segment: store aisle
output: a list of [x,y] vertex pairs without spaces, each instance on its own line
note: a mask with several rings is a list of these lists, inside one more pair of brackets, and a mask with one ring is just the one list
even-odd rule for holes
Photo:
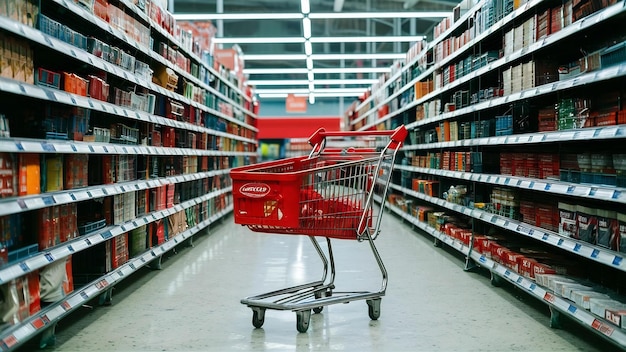
[[[326,307],[321,314],[314,314],[307,333],[297,333],[295,312],[267,310],[264,327],[256,330],[251,323],[252,311],[239,303],[240,298],[303,282],[306,276],[317,280],[321,271],[321,264],[307,237],[258,234],[232,223],[232,217],[227,218],[209,234],[196,239],[195,248],[189,248],[164,262],[164,270],[140,273],[131,286],[115,290],[113,306],[98,307],[73,324],[61,323],[56,351],[600,351],[611,347],[593,335],[571,323],[564,330],[550,329],[546,306],[514,289],[492,287],[486,274],[463,272],[463,260],[452,251],[433,247],[430,237],[415,233],[392,214],[385,214],[382,234],[377,244],[389,272],[389,284],[386,296],[382,298],[381,315],[379,321],[370,321],[364,300]],[[338,267],[337,290],[377,290],[381,284],[368,244],[351,241],[336,241],[334,249]]]

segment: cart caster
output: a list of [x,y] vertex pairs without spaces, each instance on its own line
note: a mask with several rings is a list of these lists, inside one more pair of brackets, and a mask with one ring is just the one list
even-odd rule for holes
[[317,314],[321,313],[322,312],[324,307],[322,306],[318,307],[313,308],[313,312]]
[[303,311],[297,311],[296,314],[297,318],[297,322],[296,326],[299,333],[305,333],[308,329],[310,321],[311,314],[311,310],[305,310]]
[[260,328],[264,325],[265,309],[263,308],[252,308],[253,313],[252,322],[252,323],[255,328]]
[[[315,296],[314,294],[316,300],[326,296],[329,293],[325,292],[324,293],[317,291],[319,292],[315,292]],[[317,314],[318,314],[322,312],[324,307],[322,306],[318,307],[313,308],[313,312]]]
[[381,300],[379,297],[378,299],[368,300],[366,301],[368,305],[368,313],[371,320],[377,320],[380,316],[380,308]]

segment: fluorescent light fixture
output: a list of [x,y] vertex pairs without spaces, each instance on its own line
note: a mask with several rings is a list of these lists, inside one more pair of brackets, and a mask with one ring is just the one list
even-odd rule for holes
[[386,53],[372,54],[368,54],[362,53],[364,54],[317,54],[310,56],[315,60],[349,60],[372,59],[402,59],[406,58],[406,53]]
[[313,81],[314,79],[314,73],[311,71],[309,71],[308,74],[308,79],[309,81]]
[[337,13],[333,12],[329,13],[311,13],[308,17],[312,19],[334,19],[349,18],[368,19],[391,18],[444,18],[452,15],[452,12],[446,12],[425,11],[421,12],[343,12]]
[[315,102],[315,95],[311,93],[310,95],[309,93],[309,104],[314,104]]
[[[378,79],[340,79],[314,80],[306,80],[303,79],[299,80],[250,80],[246,81],[246,84],[252,86],[271,86],[294,85],[308,85],[312,82],[319,85],[356,85],[361,84],[370,85],[378,82]],[[314,78],[313,72],[309,72],[309,78]]]
[[[315,92],[315,96],[319,98],[330,97],[328,98],[347,97],[357,97],[361,96],[364,92],[354,92],[332,93],[325,93]],[[261,93],[257,95],[263,99],[282,99],[287,98],[289,93]],[[307,96],[307,94],[294,94],[297,96]]]
[[314,43],[349,43],[372,42],[415,42],[424,40],[426,38],[423,36],[360,36],[358,37],[316,37],[310,38],[310,41]]
[[228,38],[214,38],[213,42],[218,44],[223,43],[249,44],[260,43],[302,43],[306,40],[302,37],[230,37]]
[[309,56],[312,54],[312,46],[311,42],[307,40],[304,44],[305,53],[308,57]]
[[311,38],[311,20],[308,18],[306,17],[302,19],[303,33],[304,38],[309,39],[307,38]]
[[387,73],[391,71],[391,67],[358,67],[336,68],[313,68],[313,60],[310,57],[306,59],[307,68],[245,68],[243,71],[244,74],[252,75],[275,74],[306,74],[312,67],[315,74],[330,74],[353,73]]
[[[309,93],[309,89],[305,88],[296,88],[298,89],[290,88],[278,88],[274,89],[257,89],[254,91],[258,94],[300,94],[305,95]],[[315,89],[316,93],[339,93],[337,94],[346,93],[361,93],[365,92],[369,88],[319,88]]]
[[309,0],[301,0],[301,11],[303,14],[307,14],[310,13],[310,5]]
[[180,14],[181,13],[172,15],[176,20],[189,21],[223,20],[266,20],[289,19],[295,19],[300,20],[305,16],[301,13],[226,13],[204,13],[200,14],[196,13]]
[[[387,73],[391,71],[391,67],[351,67],[347,68],[313,68],[314,73],[330,74],[351,73]],[[244,69],[244,74],[246,71]]]
[[306,60],[307,56],[304,54],[244,54],[243,57],[245,61],[270,61],[291,60]]
[[[250,68],[243,69],[243,73],[248,75],[255,74],[306,74],[309,70],[305,68],[256,68],[258,69]],[[310,59],[312,63],[312,59],[308,58],[307,63]]]
[[315,80],[315,84],[320,85],[356,85],[361,84],[370,85],[379,82],[379,79],[328,79],[326,80]]
[[311,92],[315,90],[315,86],[314,82],[310,81],[308,87],[309,85],[309,91],[311,91]]

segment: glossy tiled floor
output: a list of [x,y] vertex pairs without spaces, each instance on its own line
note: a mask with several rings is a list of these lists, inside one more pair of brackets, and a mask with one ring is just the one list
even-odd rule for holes
[[[56,351],[604,351],[614,349],[587,331],[566,320],[564,329],[550,329],[547,306],[512,288],[494,288],[484,272],[464,272],[462,258],[453,251],[433,247],[430,237],[414,232],[389,213],[384,218],[383,233],[376,242],[389,272],[388,291],[382,302],[380,320],[370,321],[364,300],[330,306],[311,317],[311,325],[306,333],[296,332],[296,314],[290,311],[267,310],[264,327],[256,329],[251,325],[252,311],[239,302],[244,297],[304,282],[305,278],[318,279],[321,272],[321,264],[307,237],[258,234],[233,224],[230,216],[207,235],[198,237],[193,248],[180,249],[178,254],[165,260],[161,271],[144,270],[115,290],[113,306],[82,310],[60,324]],[[367,244],[349,241],[336,241],[334,249],[338,267],[337,290],[377,290],[381,283]]]

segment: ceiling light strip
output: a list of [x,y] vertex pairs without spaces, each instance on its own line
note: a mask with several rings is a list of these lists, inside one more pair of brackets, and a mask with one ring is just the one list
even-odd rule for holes
[[334,13],[335,12],[326,13],[249,13],[177,13],[172,16],[177,20],[199,21],[210,20],[266,20],[289,19],[299,20],[305,17],[305,14],[311,19],[330,19],[355,18],[362,19],[393,18],[443,18],[451,16],[452,12],[422,11],[424,12],[342,12]]
[[[354,92],[332,93],[325,93],[315,92],[314,97],[319,98],[324,98],[353,97],[357,97],[361,96],[364,92]],[[263,99],[282,99],[286,98],[290,93],[262,93],[257,95]],[[301,96],[303,97],[310,96],[310,94],[295,94],[295,96]]]
[[305,16],[301,13],[204,13],[200,14],[196,13],[183,14],[179,13],[172,16],[177,20],[188,21],[224,20],[266,20],[289,19],[300,20]]
[[264,44],[273,43],[304,43],[305,39],[302,37],[231,37],[227,38],[214,38],[213,42],[217,44],[225,43],[248,44],[260,43]]
[[453,12],[437,11],[424,11],[420,12],[347,12],[333,13],[335,12],[327,13],[313,13],[309,14],[309,18],[314,19],[341,19],[345,18],[352,19],[357,19],[398,18],[443,18],[452,16]]
[[357,37],[313,37],[309,39],[313,43],[350,43],[373,42],[415,42],[424,40],[427,37],[423,36],[361,36]]
[[[406,57],[406,53],[387,53],[369,54],[363,53],[361,54],[314,54],[310,56],[313,60],[350,60],[373,59],[403,59]],[[266,61],[289,60],[307,60],[307,54],[246,54],[244,53],[243,57],[245,61]]]
[[[274,94],[280,93],[303,94],[309,94],[309,88],[292,88],[286,89],[257,89],[254,91],[258,94],[264,94],[269,93]],[[361,88],[317,88],[316,91],[318,93],[344,93],[348,92],[351,93],[355,93],[359,92],[361,93],[365,92],[368,88],[365,87]]]
[[[391,67],[348,67],[346,68],[313,68],[313,72],[316,74],[336,74],[347,73],[351,74],[362,73],[387,73],[391,71]],[[278,74],[304,74],[308,73],[310,63],[312,69],[313,62],[311,58],[307,58],[307,68],[245,68],[243,71],[244,74],[253,75]]]
[[[293,85],[307,85],[311,82],[308,80],[248,80],[245,84],[252,86],[270,86]],[[314,84],[329,85],[344,85],[373,84],[378,82],[378,79],[328,79],[324,80],[314,80]]]

